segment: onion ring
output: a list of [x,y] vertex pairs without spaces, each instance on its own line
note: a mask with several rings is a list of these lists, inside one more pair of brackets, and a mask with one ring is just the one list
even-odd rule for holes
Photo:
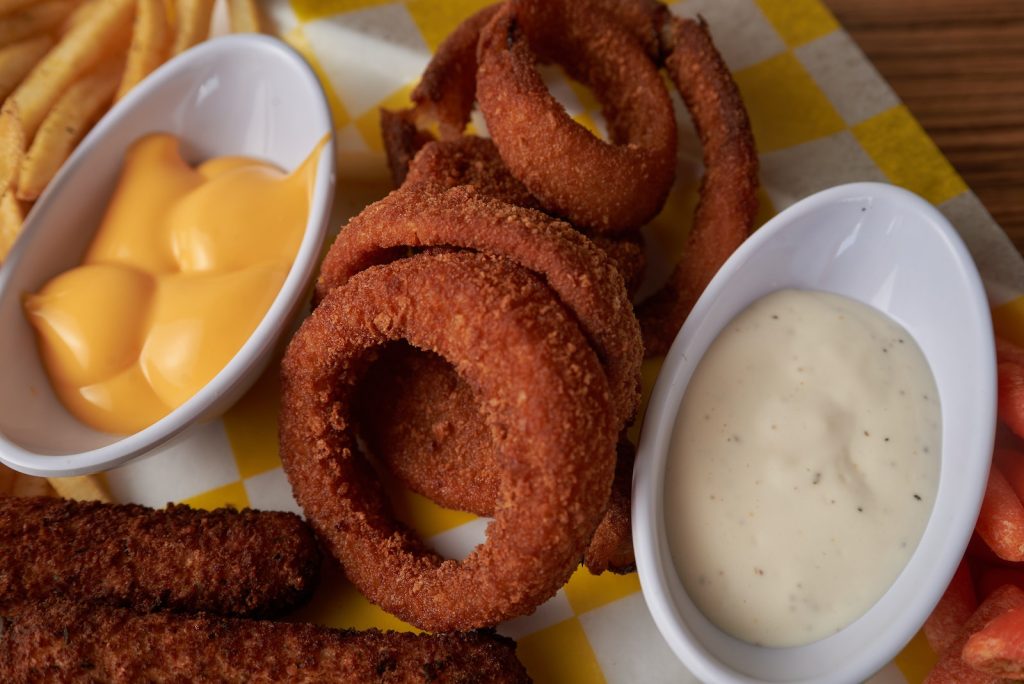
[[[609,414],[607,382],[594,353],[549,289],[528,273],[506,261],[475,254],[421,255],[361,272],[327,295],[293,337],[282,363],[281,455],[285,471],[307,518],[355,586],[372,601],[398,617],[429,631],[463,630],[487,626],[532,611],[568,580],[599,522],[607,503],[614,469],[614,433]],[[391,516],[379,481],[354,442],[351,418],[354,389],[374,349],[400,339],[445,357],[477,391],[509,477],[503,478],[495,519],[488,528],[487,540],[461,562],[440,558]]]
[[643,351],[640,333],[622,278],[613,263],[588,240],[566,224],[535,211],[516,207],[482,196],[471,185],[435,192],[422,185],[393,193],[365,209],[342,230],[323,261],[316,289],[318,299],[369,266],[384,263],[405,248],[444,247],[471,249],[508,258],[543,277],[545,281],[571,311],[605,367],[612,398],[612,416],[617,431],[630,422],[641,399],[639,377]]
[[[471,184],[481,194],[513,205],[540,210],[539,203],[519,180],[512,175],[502,161],[494,144],[490,139],[467,135],[450,140],[432,141],[422,146],[410,163],[404,181],[406,190],[411,190],[411,186],[422,183],[445,189]],[[646,258],[641,234],[635,233],[621,236],[589,236],[592,242],[610,258],[625,280],[627,292],[632,298],[642,282],[646,268]]]
[[[442,506],[485,516],[494,515],[502,472],[496,463],[495,448],[472,390],[442,358],[404,345],[390,346],[371,367],[359,388],[359,398],[356,403],[359,431],[372,453],[382,461],[390,473],[414,491]],[[584,564],[595,575],[608,570],[618,573],[632,572],[635,566],[630,525],[630,506],[634,447],[623,437],[619,442],[615,474],[608,508],[583,557]]]
[[[671,102],[657,68],[637,42],[615,25],[604,12],[578,12],[571,21],[560,21],[567,13],[543,8],[562,7],[562,3],[510,3],[504,5],[482,31],[478,45],[477,98],[491,134],[508,168],[548,210],[582,228],[600,232],[618,232],[638,228],[659,212],[675,177],[676,129]],[[555,57],[574,77],[591,87],[602,101],[612,144],[606,143],[572,120],[550,93],[534,66],[535,57],[530,48]],[[520,20],[526,22],[527,30],[520,30]]]
[[755,145],[741,97],[728,69],[715,47],[704,23],[672,16],[663,31],[667,71],[691,113],[694,125],[702,144],[705,171],[701,182],[699,203],[683,255],[664,287],[638,308],[647,357],[665,354],[696,301],[719,268],[751,232],[757,212],[756,194],[758,165]]

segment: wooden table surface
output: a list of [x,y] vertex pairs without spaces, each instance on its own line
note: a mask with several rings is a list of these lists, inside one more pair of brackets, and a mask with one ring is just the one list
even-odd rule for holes
[[920,122],[1020,250],[1024,251],[1024,0],[824,0],[829,7]]

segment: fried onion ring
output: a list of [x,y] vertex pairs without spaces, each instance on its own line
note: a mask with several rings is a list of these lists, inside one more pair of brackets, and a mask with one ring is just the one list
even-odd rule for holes
[[404,248],[453,247],[506,257],[541,276],[571,311],[605,367],[612,398],[612,415],[617,431],[632,421],[640,400],[639,374],[643,351],[639,328],[621,275],[605,254],[570,226],[540,213],[487,198],[468,185],[437,192],[421,185],[393,193],[365,209],[342,230],[323,261],[316,289],[319,299],[370,265],[385,263]]
[[[539,203],[519,180],[512,175],[502,161],[493,140],[467,135],[450,140],[429,142],[422,147],[409,164],[404,182],[409,190],[414,185],[424,183],[446,189],[470,184],[481,194],[513,205],[540,210]],[[641,235],[636,233],[619,236],[589,236],[592,242],[612,260],[625,280],[627,291],[631,297],[641,285],[646,269],[646,259]]]
[[[281,454],[285,472],[308,519],[355,586],[372,601],[398,617],[429,631],[462,630],[488,626],[531,611],[559,589],[573,572],[603,514],[608,501],[615,461],[607,382],[597,358],[566,311],[536,277],[506,261],[477,254],[455,253],[417,256],[363,271],[329,293],[292,339],[282,364]],[[401,339],[446,358],[478,393],[504,470],[493,524],[488,525],[487,540],[462,561],[444,560],[391,516],[379,481],[358,448],[352,430],[353,393],[375,349]]]
[[672,16],[663,31],[667,71],[690,112],[703,149],[704,174],[694,220],[681,260],[673,270],[666,285],[640,306],[637,312],[643,329],[646,354],[650,357],[665,354],[696,301],[719,268],[752,231],[757,210],[758,160],[749,122],[739,92],[704,23]]
[[[478,46],[477,99],[504,162],[549,211],[584,229],[612,233],[638,228],[660,211],[674,179],[676,159],[676,127],[670,99],[660,74],[639,43],[621,29],[603,12],[587,12],[584,4],[578,12],[560,11],[574,3],[519,3],[509,0],[483,29]],[[603,106],[612,143],[605,142],[572,119],[550,93],[536,69],[534,51],[558,60],[570,74],[594,90]]]
[[[442,358],[404,345],[393,345],[372,365],[360,386],[357,407],[359,431],[369,448],[396,478],[414,491],[442,506],[485,516],[493,515],[500,485],[501,470],[495,459],[495,448],[472,390]],[[583,557],[584,564],[595,575],[608,570],[619,573],[633,572],[634,566],[630,521],[630,505],[634,447],[624,438],[619,441],[615,476],[608,508]]]

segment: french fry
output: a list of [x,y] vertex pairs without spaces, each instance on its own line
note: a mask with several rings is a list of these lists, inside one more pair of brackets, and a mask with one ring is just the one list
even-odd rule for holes
[[38,1],[39,0],[0,0],[0,16],[9,14],[13,12],[24,8]]
[[965,663],[975,669],[997,677],[1016,679],[1024,678],[1024,609],[1012,609],[996,617],[979,631],[972,635],[963,648],[962,656]]
[[176,9],[176,20],[177,28],[172,47],[171,54],[175,56],[207,38],[209,34],[212,13],[214,6],[214,0],[177,0]]
[[965,662],[961,654],[971,635],[980,630],[993,619],[1011,610],[1024,607],[1024,591],[1012,586],[1005,586],[994,593],[982,603],[966,623],[958,636],[941,655],[936,665],[926,678],[924,684],[998,684],[1000,679],[976,670]]
[[102,0],[82,0],[67,17],[61,27],[59,33],[64,35],[87,18]]
[[975,529],[988,546],[1002,559],[1012,561],[1024,561],[1024,507],[997,464],[993,464],[991,469],[978,520]]
[[947,589],[924,625],[923,629],[926,639],[936,654],[941,654],[956,638],[969,618],[978,607],[970,571],[966,560],[962,560]]
[[88,72],[119,46],[117,41],[128,39],[135,0],[108,0],[95,6],[91,12],[68,32],[40,62],[7,100],[17,104],[26,138],[31,139],[49,110],[57,100],[81,74]]
[[112,499],[98,478],[94,476],[76,476],[60,478],[47,478],[50,485],[60,497],[82,501],[98,501],[112,504]]
[[26,143],[26,135],[20,110],[16,101],[9,97],[0,110],[0,195],[5,194],[10,187],[15,183],[25,151]]
[[24,220],[24,211],[21,204],[14,196],[14,192],[9,190],[0,197],[0,265],[5,261],[19,234]]
[[1019,437],[1024,437],[1024,367],[1010,361],[1000,361],[997,366],[998,376],[998,417]]
[[228,9],[230,26],[230,30],[235,33],[257,33],[262,32],[262,22],[260,13],[255,0],[228,0]]
[[117,91],[116,99],[120,99],[133,87],[166,59],[169,35],[169,29],[166,10],[163,0],[137,0],[133,34],[123,77]]
[[5,100],[51,47],[54,40],[47,34],[9,45],[0,50],[0,101]]
[[61,97],[41,125],[22,162],[17,183],[17,199],[24,201],[33,201],[39,196],[78,142],[106,109],[111,102],[122,76],[124,65],[123,59],[117,58],[100,65],[96,70],[71,86]]
[[48,0],[44,2],[35,2],[0,19],[0,46],[4,46],[45,33],[58,26],[71,12],[75,5],[74,0]]

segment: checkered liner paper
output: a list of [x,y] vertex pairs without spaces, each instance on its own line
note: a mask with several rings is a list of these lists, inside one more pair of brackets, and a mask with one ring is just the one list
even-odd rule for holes
[[[886,181],[909,188],[936,205],[958,228],[984,275],[998,332],[1024,345],[1024,265],[1009,240],[831,14],[815,0],[686,0],[671,6],[674,13],[704,17],[742,92],[752,122],[761,160],[760,222],[799,199],[829,186],[852,181]],[[308,58],[326,86],[337,130],[339,180],[335,226],[388,191],[378,120],[378,107],[406,107],[409,94],[437,46],[461,20],[492,0],[264,0],[264,8],[276,32]],[[498,631],[518,639],[520,656],[537,682],[694,682],[660,637],[645,606],[636,575],[594,577],[581,568],[558,594],[531,615],[502,625]],[[221,420],[196,428],[174,444],[105,475],[114,498],[155,506],[174,501],[204,508],[229,506],[298,511],[278,457],[276,427],[277,365]],[[651,254],[679,254],[692,215],[700,171],[699,146],[683,113],[678,181],[663,212],[646,231]],[[412,629],[367,601],[332,568],[311,602],[295,617],[336,627]],[[460,558],[482,540],[487,520],[439,508],[424,498],[403,494],[399,514],[416,521],[416,528],[442,553]],[[872,683],[920,682],[936,658],[919,634]],[[549,79],[553,92],[582,124],[601,131],[600,108],[589,92],[552,71]],[[648,391],[658,368],[654,364],[644,372]],[[667,273],[668,262],[653,266]]]

